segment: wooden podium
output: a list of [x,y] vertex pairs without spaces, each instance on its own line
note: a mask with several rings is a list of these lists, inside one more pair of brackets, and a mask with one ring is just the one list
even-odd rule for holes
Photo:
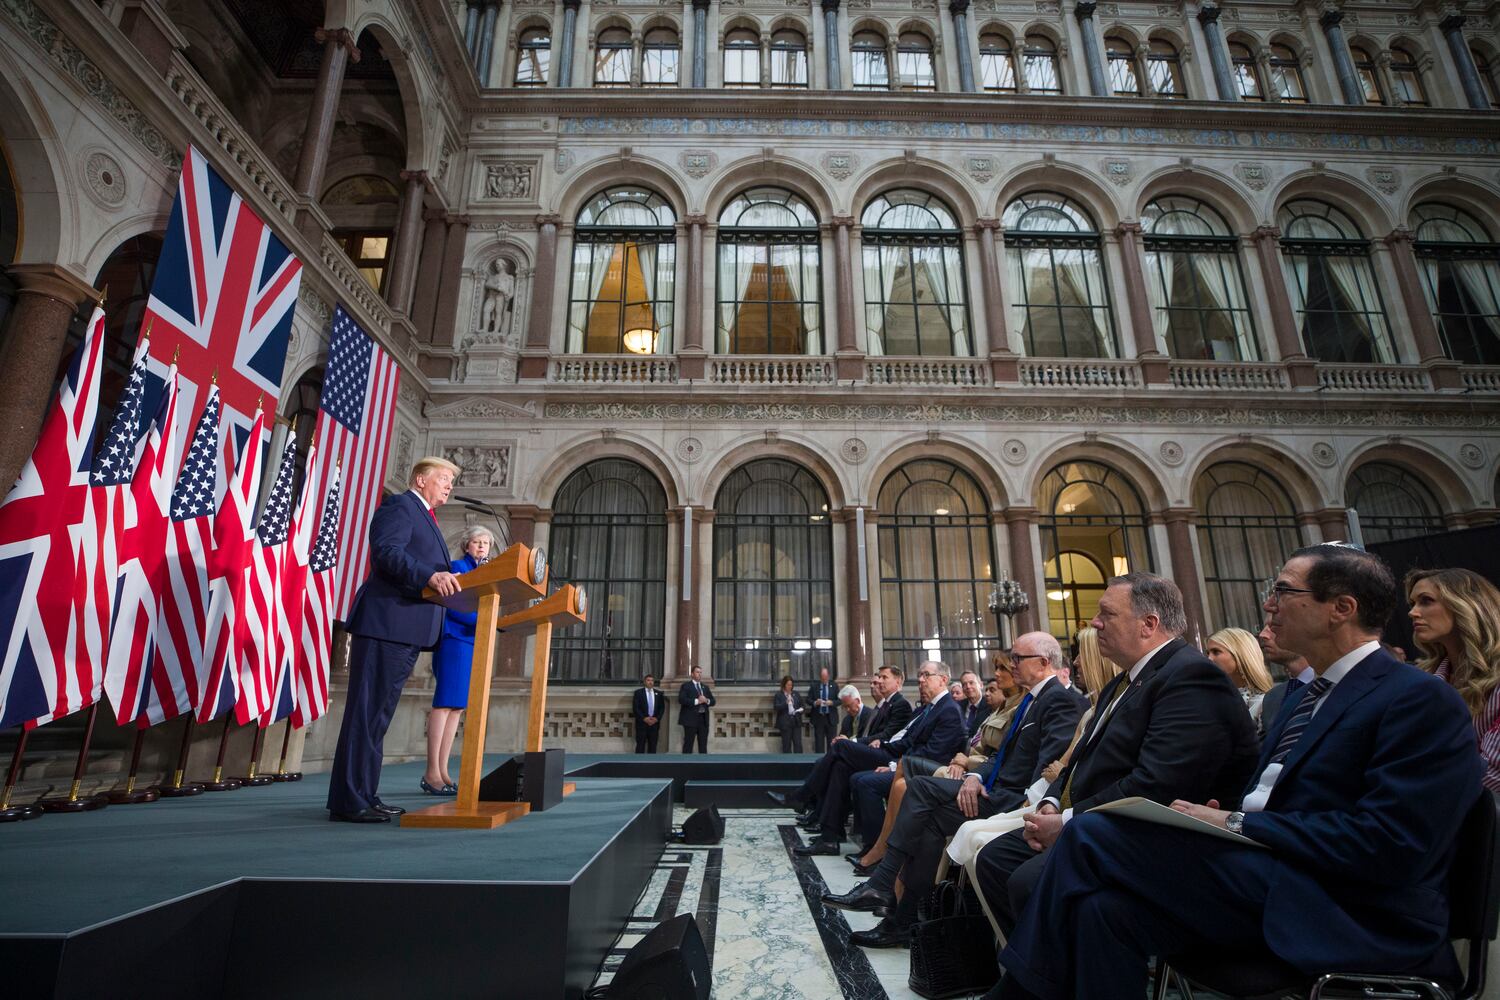
[[[526,751],[541,751],[552,630],[555,624],[578,624],[587,618],[584,592],[569,584],[546,597],[546,568],[543,554],[517,542],[491,561],[458,577],[462,590],[446,599],[429,588],[423,591],[424,598],[454,610],[477,612],[476,635],[464,735],[458,796],[453,800],[400,816],[401,827],[422,828],[491,829],[530,811],[526,802],[479,801],[496,633],[536,634]],[[542,600],[503,617],[498,614],[501,606],[538,598]]]

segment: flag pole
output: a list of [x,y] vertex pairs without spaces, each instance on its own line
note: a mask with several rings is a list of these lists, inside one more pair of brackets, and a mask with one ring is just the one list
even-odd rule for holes
[[178,759],[171,782],[161,787],[158,793],[165,797],[183,797],[201,794],[205,789],[201,783],[184,781],[192,735],[196,726],[195,716],[190,712],[186,714],[186,725],[183,732]]
[[277,770],[271,777],[275,782],[287,782],[300,781],[304,775],[300,771],[290,772],[286,771],[286,765],[289,747],[290,737],[293,727],[289,717],[286,724]]
[[211,781],[202,782],[203,790],[208,791],[218,791],[235,790],[239,788],[242,782],[238,779],[231,777],[226,778],[223,773],[227,744],[233,719],[232,710],[225,718],[214,771]]
[[96,810],[109,804],[108,796],[102,794],[85,797],[80,796],[80,790],[100,703],[96,701],[89,706],[82,743],[80,747],[69,794],[66,798],[44,798],[37,803],[46,812],[66,812],[70,813]]
[[244,777],[230,780],[238,780],[242,786],[257,787],[269,785],[274,782],[274,778],[268,775],[258,774],[258,763],[263,744],[264,729],[257,723],[252,746],[249,765],[247,773]]
[[29,735],[29,730],[23,726],[18,738],[3,790],[0,794],[0,823],[28,820],[40,817],[44,813],[38,806],[31,804],[12,806],[10,803],[14,788],[19,776],[25,748]]
[[154,785],[136,789],[138,771],[147,727],[138,726],[133,746],[129,771],[124,788],[113,789],[106,794],[111,804],[139,804],[157,801],[161,796],[160,790]]

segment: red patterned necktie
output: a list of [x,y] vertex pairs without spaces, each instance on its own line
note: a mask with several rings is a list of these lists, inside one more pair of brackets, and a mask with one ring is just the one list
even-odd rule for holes
[[435,509],[428,508],[428,512],[434,524],[438,524],[438,520],[436,516]]

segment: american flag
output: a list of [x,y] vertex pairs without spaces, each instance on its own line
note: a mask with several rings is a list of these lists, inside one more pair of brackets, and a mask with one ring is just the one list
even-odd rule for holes
[[[296,689],[295,663],[301,638],[305,588],[314,533],[317,527],[317,503],[313,490],[304,488],[293,515],[281,563],[278,602],[283,629],[272,679],[273,701],[261,718],[263,728],[282,720],[293,712]],[[316,482],[316,445],[310,447],[306,461],[305,484]]]
[[339,305],[334,312],[329,358],[325,373],[315,440],[319,453],[324,456],[316,495],[325,495],[331,469],[342,466],[345,484],[337,563],[344,569],[336,582],[332,617],[342,621],[350,609],[355,593],[369,571],[368,525],[381,496],[394,417],[400,370]]
[[281,564],[290,530],[293,484],[296,461],[296,438],[289,434],[266,505],[261,513],[257,533],[259,544],[252,546],[249,575],[235,635],[235,646],[240,650],[241,676],[240,698],[236,704],[236,719],[242,725],[274,709],[274,678],[280,649],[289,644],[284,633],[286,624],[279,597]]
[[158,594],[167,580],[167,547],[173,479],[178,467],[179,452],[176,422],[177,382],[175,365],[169,372],[165,394],[150,427],[146,446],[130,488],[134,523],[120,535],[118,584],[104,670],[104,685],[120,726],[136,722],[151,699],[150,688],[158,681],[151,672],[157,628]]
[[0,728],[64,714],[78,701],[78,686],[73,667],[74,583],[78,550],[76,527],[88,498],[88,480],[102,366],[105,313],[96,308],[43,423],[36,446],[13,487],[0,507],[0,668]]
[[341,471],[336,465],[331,474],[316,538],[308,562],[308,574],[302,602],[301,621],[295,658],[295,696],[291,724],[298,729],[322,717],[327,708],[333,619],[332,606],[335,583],[333,578],[338,556]]
[[260,406],[275,412],[301,276],[301,263],[195,149],[188,147],[145,315],[153,330],[153,354],[158,372],[165,371],[167,361],[177,356],[183,396],[180,412],[184,425],[216,376],[222,399],[223,421],[235,432],[223,435],[220,487],[227,485],[234,448],[242,443]]

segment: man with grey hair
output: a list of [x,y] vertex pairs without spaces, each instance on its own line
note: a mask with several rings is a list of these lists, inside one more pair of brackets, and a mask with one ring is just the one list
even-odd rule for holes
[[874,712],[872,708],[864,705],[859,690],[851,684],[846,684],[838,691],[838,697],[845,714],[840,721],[839,730],[834,739],[857,739],[865,736]]

